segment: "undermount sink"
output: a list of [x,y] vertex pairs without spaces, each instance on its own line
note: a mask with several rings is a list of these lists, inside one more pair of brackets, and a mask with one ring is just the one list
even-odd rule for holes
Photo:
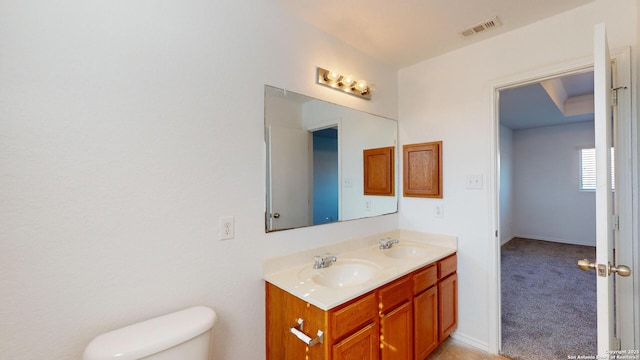
[[426,256],[429,252],[429,248],[416,244],[403,244],[401,243],[393,245],[392,248],[380,250],[387,256],[394,258],[412,258]]
[[336,262],[326,268],[320,269],[305,269],[300,273],[300,277],[304,279],[308,279],[320,285],[331,288],[340,288],[356,286],[365,283],[373,278],[382,269],[377,264],[368,261],[355,259],[342,259],[338,258]]

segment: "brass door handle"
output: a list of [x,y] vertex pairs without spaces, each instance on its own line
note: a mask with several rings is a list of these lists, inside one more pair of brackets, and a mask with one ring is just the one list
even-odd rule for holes
[[631,270],[628,266],[624,265],[612,266],[614,265],[609,264],[609,274],[613,273],[614,271],[617,275],[621,276],[626,277],[630,276],[631,272]]
[[579,268],[584,271],[589,271],[587,270],[595,269],[596,265],[595,263],[591,263],[588,259],[582,259],[578,260],[578,268]]
[[[608,266],[608,275],[615,273],[620,276],[624,277],[628,277],[631,273],[631,269],[626,265],[622,265],[614,266],[609,262],[607,268]],[[587,259],[578,260],[578,268],[585,271],[598,268],[600,270],[604,270],[604,265],[601,266],[591,262]],[[607,276],[602,274],[599,270],[599,276]]]

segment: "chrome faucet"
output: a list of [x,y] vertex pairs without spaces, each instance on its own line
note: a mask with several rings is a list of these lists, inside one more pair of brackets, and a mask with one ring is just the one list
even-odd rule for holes
[[318,269],[325,268],[331,265],[332,263],[337,261],[337,258],[334,256],[329,254],[325,254],[325,256],[315,256],[314,259],[314,263],[313,267],[314,269]]
[[393,239],[385,239],[387,240],[381,239],[379,248],[384,250],[385,249],[390,249],[393,245],[394,244],[398,244],[399,242],[399,240]]

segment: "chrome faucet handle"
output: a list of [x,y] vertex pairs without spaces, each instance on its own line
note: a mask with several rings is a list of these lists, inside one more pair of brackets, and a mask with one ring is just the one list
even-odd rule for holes
[[314,256],[314,263],[313,268],[316,269],[322,268],[324,266],[323,262],[323,258],[320,256]]

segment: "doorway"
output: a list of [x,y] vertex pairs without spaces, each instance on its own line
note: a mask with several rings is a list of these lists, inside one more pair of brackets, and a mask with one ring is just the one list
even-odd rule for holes
[[[502,154],[501,143],[502,129],[499,122],[500,114],[499,106],[503,91],[568,75],[588,72],[592,67],[592,59],[584,59],[542,69],[522,75],[513,76],[495,83],[493,88],[494,139],[494,195],[491,218],[495,228],[495,241],[492,261],[495,265],[490,276],[490,291],[495,297],[490,306],[490,335],[489,350],[498,354],[502,350],[501,275],[501,240],[513,233],[509,228],[515,225],[504,215],[504,209],[501,203],[500,193],[503,188],[504,179],[500,179],[501,169],[506,164],[500,156]],[[637,263],[633,256],[637,251],[637,240],[636,221],[632,215],[637,209],[634,199],[636,195],[632,190],[634,156],[632,156],[632,149],[637,149],[637,140],[631,129],[630,94],[618,94],[618,144],[617,157],[622,160],[617,163],[618,183],[617,191],[620,195],[620,238],[623,239],[618,250],[621,262],[626,261],[636,267]],[[619,308],[624,314],[619,331],[623,348],[638,348],[638,312],[637,308],[638,298],[633,289],[638,286],[638,279],[635,277],[620,286],[621,294]],[[612,58],[616,61],[618,69],[617,78],[628,84],[630,77],[630,58],[628,48],[614,52]]]
[[500,127],[500,176],[502,335],[502,354],[512,358],[565,358],[596,353],[596,298],[595,277],[579,270],[575,264],[579,258],[595,258],[595,191],[580,189],[580,149],[594,147],[593,72],[588,70],[502,90],[499,95]]
[[316,225],[334,222],[339,220],[339,160],[338,137],[338,131],[337,127],[332,127],[312,132],[313,152],[312,158],[313,168],[313,224]]

